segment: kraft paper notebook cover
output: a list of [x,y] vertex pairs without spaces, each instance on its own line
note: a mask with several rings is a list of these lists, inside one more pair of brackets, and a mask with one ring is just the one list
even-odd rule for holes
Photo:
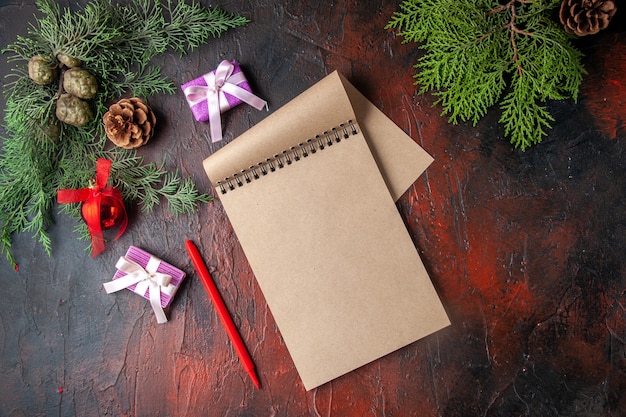
[[449,321],[394,202],[433,160],[340,75],[334,72],[205,160],[204,167],[226,211],[306,389],[312,389],[447,326]]

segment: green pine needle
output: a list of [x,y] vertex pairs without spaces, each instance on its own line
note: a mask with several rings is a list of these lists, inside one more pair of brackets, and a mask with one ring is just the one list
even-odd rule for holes
[[442,106],[442,115],[448,115],[450,123],[471,122],[476,125],[492,106],[499,105],[502,112],[500,122],[513,145],[523,150],[540,142],[550,128],[553,120],[545,105],[547,100],[577,99],[579,87],[585,72],[581,62],[582,54],[570,44],[570,37],[552,18],[561,0],[511,0],[504,2],[496,0],[407,0],[400,3],[400,10],[393,15],[386,29],[397,29],[404,42],[416,42],[423,53],[415,65],[417,71],[415,78],[421,94],[431,90],[437,99],[435,103]]
[[[176,216],[193,212],[197,204],[212,200],[208,195],[199,193],[191,179],[165,169],[165,163],[146,162],[134,152],[119,148],[105,149],[106,139],[101,121],[109,100],[117,100],[128,94],[143,98],[158,94],[170,94],[176,91],[171,81],[162,75],[158,66],[151,64],[151,60],[169,50],[184,54],[231,29],[249,23],[245,17],[229,14],[218,8],[208,9],[195,2],[176,1],[131,0],[118,5],[108,0],[94,0],[79,10],[62,10],[54,0],[38,0],[36,4],[40,13],[30,25],[26,36],[20,36],[2,50],[8,61],[19,63],[8,76],[4,92],[6,101],[0,162],[0,250],[13,265],[15,261],[11,252],[12,236],[17,233],[30,233],[51,255],[52,243],[46,231],[52,220],[51,212],[59,188],[83,188],[95,174],[95,162],[99,157],[113,160],[110,183],[119,188],[126,202],[138,202],[144,212],[148,212],[165,199],[169,212]],[[98,94],[90,103],[95,116],[93,121],[82,127],[66,125],[56,120],[55,105],[59,90],[58,81],[46,86],[37,85],[28,78],[26,62],[36,54],[54,60],[61,53],[80,59],[83,67],[96,77],[99,83]],[[79,204],[59,205],[61,212],[80,220]],[[89,240],[88,228],[79,220],[76,229],[82,239]]]

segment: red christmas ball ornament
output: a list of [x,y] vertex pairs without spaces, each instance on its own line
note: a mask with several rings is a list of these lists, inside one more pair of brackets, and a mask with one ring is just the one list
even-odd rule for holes
[[103,159],[98,159],[96,169],[96,179],[91,181],[89,187],[76,190],[59,190],[57,197],[58,203],[71,203],[82,202],[81,215],[87,225],[91,236],[92,246],[92,257],[96,256],[104,250],[104,243],[103,230],[119,227],[118,232],[114,239],[120,238],[127,226],[127,216],[121,193],[118,189],[107,185],[111,165],[111,161]]
[[109,229],[115,227],[119,225],[122,219],[122,211],[118,206],[113,199],[109,198],[103,198],[101,202],[101,216],[100,220],[101,226],[103,230]]
[[89,225],[99,221],[101,230],[110,229],[122,225],[126,220],[126,213],[121,194],[118,195],[117,190],[112,187],[106,187],[110,189],[106,193],[100,192],[91,202],[87,201],[83,202],[81,209],[81,214],[84,221]]
[[113,199],[114,198],[105,197],[100,204],[100,225],[102,226],[102,230],[110,229],[113,227],[119,226],[122,222],[123,218],[126,214],[124,208],[125,207],[120,207],[119,200]]

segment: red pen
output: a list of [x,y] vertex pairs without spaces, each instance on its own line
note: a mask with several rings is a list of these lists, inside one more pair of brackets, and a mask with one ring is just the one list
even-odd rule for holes
[[255,371],[255,367],[243,342],[238,331],[235,326],[230,315],[218,290],[212,279],[208,270],[196,246],[191,240],[187,240],[185,244],[187,251],[202,282],[211,299],[233,345],[246,371],[249,375],[256,387],[260,389],[260,383]]

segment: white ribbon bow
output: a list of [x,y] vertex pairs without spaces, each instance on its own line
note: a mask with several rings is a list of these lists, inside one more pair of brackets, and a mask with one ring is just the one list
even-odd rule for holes
[[135,284],[137,284],[133,291],[142,296],[149,290],[149,300],[156,317],[159,324],[164,323],[168,321],[164,311],[161,305],[161,293],[172,294],[176,287],[170,283],[172,276],[157,272],[161,260],[153,256],[151,256],[145,268],[133,261],[123,256],[116,262],[116,268],[128,274],[112,281],[102,284],[108,294],[127,288]]
[[209,117],[210,131],[212,142],[216,142],[222,139],[221,119],[220,116],[221,112],[228,110],[230,106],[224,94],[225,93],[237,98],[259,110],[268,105],[265,101],[253,94],[237,85],[246,80],[243,71],[233,75],[234,65],[227,60],[223,60],[219,65],[215,71],[204,75],[207,86],[189,86],[184,89],[184,93],[191,107],[206,100],[207,104]]

